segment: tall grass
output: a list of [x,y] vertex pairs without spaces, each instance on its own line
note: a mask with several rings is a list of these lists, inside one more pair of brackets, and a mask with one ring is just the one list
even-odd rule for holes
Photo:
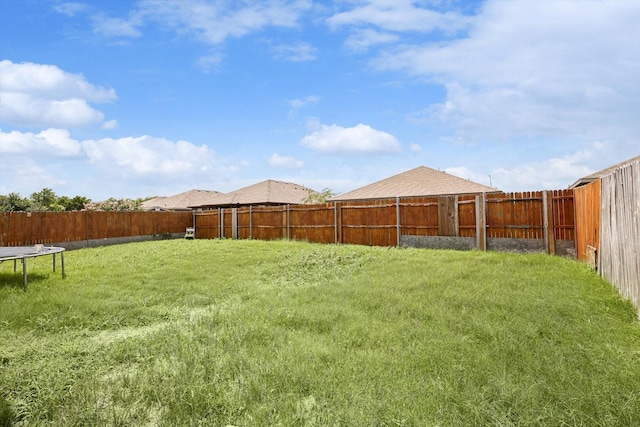
[[371,425],[387,426],[486,425],[640,425],[640,325],[629,302],[621,299],[612,288],[580,263],[551,256],[377,248],[284,242],[174,240],[79,250],[66,254],[67,280],[50,271],[50,260],[36,259],[29,266],[29,291],[21,289],[21,275],[0,264],[0,408],[15,425],[58,425],[168,426],[197,425],[280,426]]

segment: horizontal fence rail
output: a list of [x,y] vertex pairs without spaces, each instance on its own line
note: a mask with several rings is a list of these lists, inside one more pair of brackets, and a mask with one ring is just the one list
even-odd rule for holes
[[322,243],[338,243],[383,246],[405,245],[410,246],[469,248],[526,251],[544,251],[573,256],[575,252],[575,239],[573,190],[558,190],[520,193],[496,193],[480,195],[458,195],[434,197],[418,197],[336,202],[310,205],[260,206],[217,209],[197,212],[195,216],[196,238],[223,238],[268,240],[275,239],[294,239]]

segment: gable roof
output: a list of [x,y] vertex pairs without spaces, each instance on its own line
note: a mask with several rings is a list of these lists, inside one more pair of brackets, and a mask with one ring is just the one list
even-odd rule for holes
[[190,210],[190,206],[196,204],[209,200],[214,196],[218,196],[224,194],[217,191],[213,191],[193,189],[170,197],[157,197],[146,201],[142,203],[142,209],[147,210]]
[[627,165],[640,161],[640,155],[627,160],[616,164],[581,178],[568,187],[572,189],[588,184],[598,179],[608,175],[620,168]]
[[203,203],[190,205],[194,208],[211,207],[234,206],[242,205],[246,206],[251,205],[269,205],[292,204],[299,204],[303,203],[303,199],[316,192],[308,188],[298,184],[273,180],[266,180],[259,183],[242,188],[232,192],[216,196]]
[[430,196],[457,194],[469,194],[500,191],[495,188],[487,186],[437,170],[423,166],[418,167],[357,189],[331,198],[330,201],[390,198],[395,197]]

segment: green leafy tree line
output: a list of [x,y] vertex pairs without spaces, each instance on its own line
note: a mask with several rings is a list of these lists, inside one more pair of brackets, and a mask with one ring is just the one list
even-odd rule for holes
[[111,198],[105,201],[97,202],[92,202],[89,198],[82,196],[76,196],[71,198],[66,196],[59,196],[51,189],[45,188],[39,192],[32,193],[29,197],[23,197],[18,193],[13,192],[6,195],[0,195],[0,212],[24,211],[35,212],[41,212],[45,211],[54,212],[87,210],[106,211],[133,211],[142,210],[142,206],[143,199],[119,199]]

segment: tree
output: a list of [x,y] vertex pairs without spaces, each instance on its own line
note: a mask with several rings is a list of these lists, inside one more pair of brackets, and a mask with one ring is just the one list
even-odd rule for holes
[[21,198],[18,193],[10,193],[8,196],[0,195],[0,212],[15,211],[30,211],[34,212],[43,211],[57,212],[68,211],[90,210],[105,211],[141,211],[143,199],[119,199],[113,198],[100,202],[92,202],[89,198],[78,195],[72,198],[65,196],[58,197],[52,189],[45,188],[40,191],[32,193],[30,198]]
[[58,198],[54,191],[48,188],[45,188],[39,192],[32,193],[30,197],[30,205],[29,210],[34,211],[55,211],[64,210],[61,206],[56,203]]
[[72,198],[65,196],[58,197],[54,191],[48,188],[45,188],[39,192],[33,192],[29,198],[23,198],[17,193],[13,192],[7,195],[0,195],[0,212],[21,211],[52,211],[56,212],[63,211],[71,211],[84,209],[85,205],[92,201],[86,197],[80,196],[76,196]]
[[76,211],[83,210],[87,204],[88,204],[92,201],[89,198],[81,196],[76,196],[72,198],[66,196],[62,196],[57,199],[57,204],[62,206],[64,211]]
[[332,197],[337,195],[339,193],[334,193],[330,188],[324,188],[321,192],[317,192],[312,190],[308,190],[308,195],[301,201],[305,204],[317,204],[326,203],[328,199]]
[[22,198],[18,193],[12,192],[5,196],[0,194],[0,211],[3,212],[22,211],[26,211],[29,207],[30,203],[27,198]]
[[122,199],[110,198],[105,201],[89,203],[85,205],[85,209],[89,210],[98,211],[138,211],[142,210],[142,199],[139,198],[134,200],[132,199]]

